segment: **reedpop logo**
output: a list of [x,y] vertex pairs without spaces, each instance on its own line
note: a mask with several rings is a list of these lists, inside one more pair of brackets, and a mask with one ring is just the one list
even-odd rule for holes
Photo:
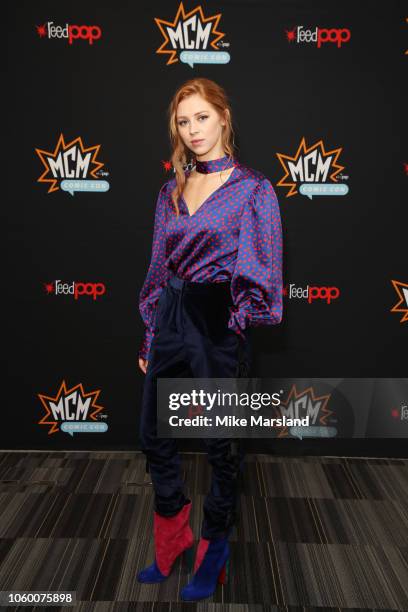
[[61,38],[67,39],[68,43],[72,46],[74,40],[86,40],[91,46],[94,41],[101,39],[102,34],[101,27],[94,25],[90,26],[86,25],[77,25],[65,24],[65,26],[55,26],[54,23],[50,21],[35,27],[40,38],[46,38],[51,39],[56,38],[60,39]]
[[339,48],[350,40],[351,36],[350,30],[346,28],[324,28],[316,27],[314,30],[306,29],[302,26],[296,26],[291,30],[285,30],[287,41],[291,43],[293,42],[300,43],[316,43],[317,48],[321,48],[322,45],[328,43],[333,43]]
[[42,283],[47,294],[48,295],[72,295],[76,301],[79,297],[84,295],[91,296],[95,300],[106,293],[106,286],[102,283],[89,283],[80,282],[64,283],[60,280],[56,280],[49,283]]
[[300,287],[296,287],[294,283],[284,287],[282,294],[290,299],[301,299],[306,300],[309,304],[316,300],[322,300],[329,304],[334,300],[337,300],[340,295],[340,291],[339,287],[313,286],[308,285],[304,288]]
[[391,411],[391,415],[393,419],[398,419],[402,421],[408,420],[408,405],[406,404],[402,404],[399,409],[394,407]]

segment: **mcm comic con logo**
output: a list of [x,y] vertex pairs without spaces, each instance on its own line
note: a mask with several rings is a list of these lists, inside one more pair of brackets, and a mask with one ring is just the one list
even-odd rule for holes
[[100,177],[110,174],[103,169],[105,164],[97,159],[101,145],[96,145],[85,147],[80,136],[70,142],[66,143],[62,132],[53,152],[38,148],[35,149],[44,167],[44,171],[36,182],[48,184],[48,194],[60,190],[70,193],[73,197],[76,192],[90,192],[99,193],[108,191],[110,187],[108,181]]
[[222,15],[221,13],[206,17],[201,5],[186,13],[181,1],[179,7],[173,20],[167,20],[156,17],[155,21],[163,37],[164,41],[155,53],[167,56],[166,65],[174,64],[180,61],[193,68],[195,64],[227,64],[230,60],[230,53],[222,49],[229,48],[229,43],[222,40],[225,34],[217,29]]
[[85,392],[82,384],[80,383],[73,387],[68,388],[64,379],[55,396],[53,395],[37,394],[44,409],[45,413],[38,423],[48,427],[48,435],[62,431],[72,436],[76,433],[103,433],[107,431],[108,426],[104,421],[107,417],[103,406],[96,404],[101,390]]
[[311,199],[316,196],[326,195],[331,196],[345,196],[349,190],[348,185],[343,182],[349,177],[342,174],[343,166],[338,163],[342,148],[326,150],[322,139],[308,147],[304,136],[295,154],[291,156],[283,153],[276,153],[284,172],[283,177],[277,182],[277,186],[288,188],[286,197],[290,197],[299,193]]
[[408,283],[392,279],[391,282],[397,294],[398,298],[398,302],[391,308],[391,312],[401,314],[400,323],[404,323],[408,322]]
[[295,384],[291,388],[286,399],[281,398],[280,406],[275,406],[274,409],[278,418],[286,417],[286,419],[303,419],[308,417],[309,427],[283,425],[283,426],[275,428],[277,432],[276,437],[293,437],[302,438],[307,436],[314,437],[336,437],[338,433],[338,429],[337,425],[338,421],[334,411],[328,406],[331,399],[331,394],[320,395],[316,393],[313,387],[309,387],[299,392]]

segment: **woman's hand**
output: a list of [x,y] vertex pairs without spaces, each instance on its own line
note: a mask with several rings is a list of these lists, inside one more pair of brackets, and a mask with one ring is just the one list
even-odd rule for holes
[[141,370],[142,370],[144,374],[146,374],[147,364],[148,366],[148,361],[147,359],[139,358],[139,366]]

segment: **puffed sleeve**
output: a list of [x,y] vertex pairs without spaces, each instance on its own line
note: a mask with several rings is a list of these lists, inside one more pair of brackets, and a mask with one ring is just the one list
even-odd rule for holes
[[168,274],[168,270],[165,266],[166,254],[166,187],[168,183],[165,183],[161,189],[157,198],[154,225],[151,260],[150,265],[143,286],[139,295],[139,310],[145,326],[144,336],[141,347],[139,351],[139,357],[146,359],[149,353],[154,334],[153,332],[155,323],[156,307],[163,288],[166,283]]
[[282,319],[282,228],[278,201],[271,182],[264,176],[255,188],[244,208],[241,218],[237,260],[231,281],[231,292],[234,306],[232,306],[228,327],[243,337],[242,331],[250,326],[271,325],[279,324]]

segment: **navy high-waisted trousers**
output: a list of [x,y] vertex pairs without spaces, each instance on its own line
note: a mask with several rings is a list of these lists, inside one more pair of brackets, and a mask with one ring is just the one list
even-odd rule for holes
[[[142,450],[146,457],[146,470],[150,472],[155,494],[155,509],[158,514],[169,517],[175,515],[189,500],[184,494],[176,439],[157,438],[157,378],[184,377],[219,378],[242,377],[250,376],[251,349],[247,330],[244,339],[228,328],[232,300],[229,282],[214,283],[192,282],[172,276],[160,295],[157,306],[154,335],[148,358],[148,364],[144,382],[139,429],[139,438]],[[201,535],[208,540],[225,537],[236,522],[239,496],[239,480],[244,466],[244,446],[242,438],[203,438],[212,468],[211,486],[204,502]]]

